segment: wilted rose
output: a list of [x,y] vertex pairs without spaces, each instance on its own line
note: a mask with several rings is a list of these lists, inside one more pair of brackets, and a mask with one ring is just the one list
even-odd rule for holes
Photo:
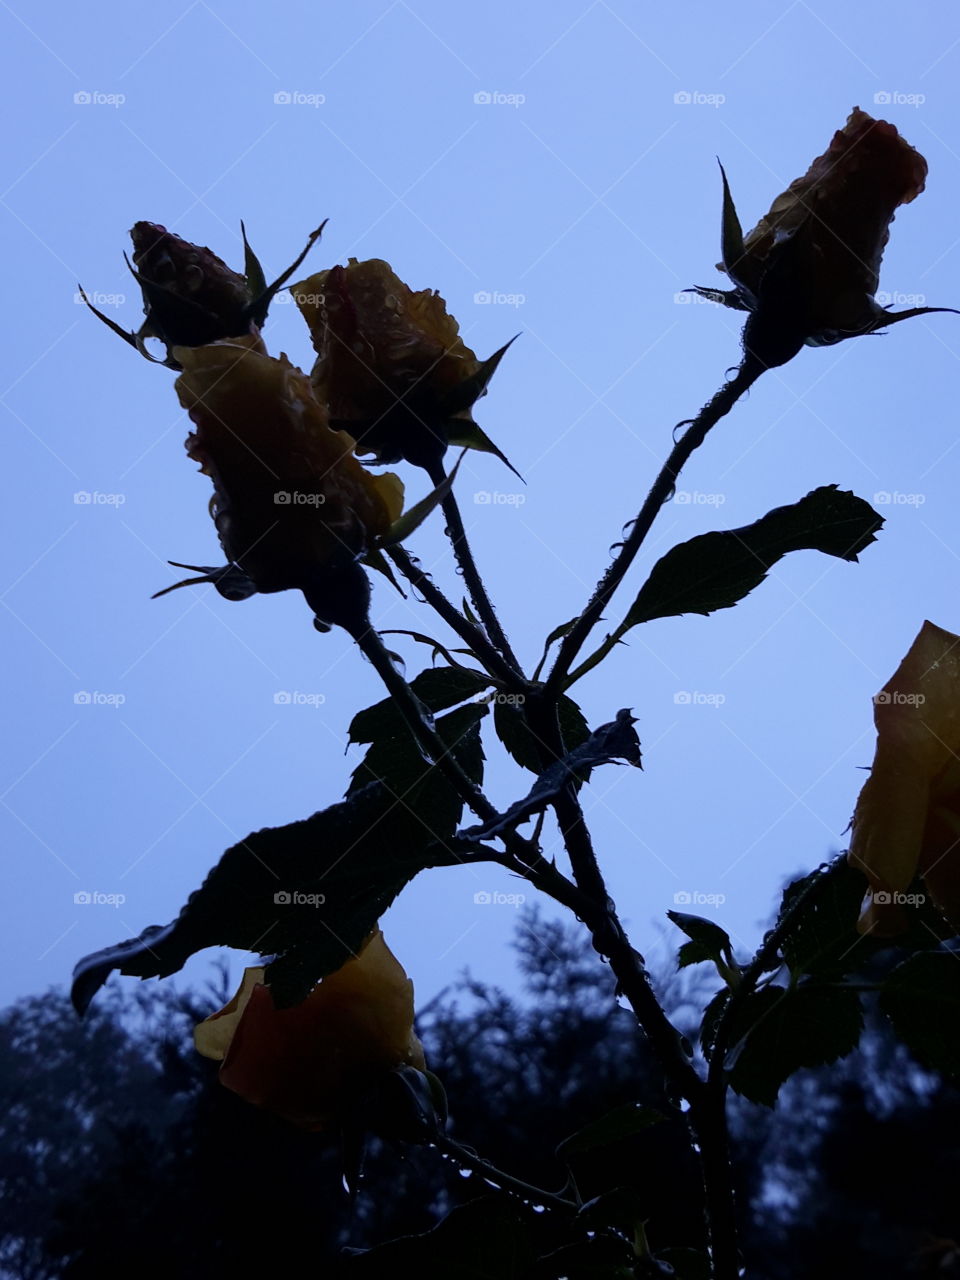
[[862,788],[853,819],[848,861],[865,873],[871,886],[870,900],[860,920],[860,931],[882,936],[895,936],[907,927],[907,918],[900,900],[919,873],[934,904],[953,926],[960,929],[960,637],[926,621],[905,658],[874,701],[878,743],[870,775]]
[[323,979],[299,1006],[277,1010],[262,968],[247,969],[240,989],[228,1006],[196,1026],[195,1044],[203,1055],[221,1061],[220,1082],[247,1100],[309,1130],[324,1129],[384,1073],[408,1065],[422,1071],[425,1066],[422,1046],[414,1033],[414,1002],[412,985],[378,929],[367,940],[357,956]]
[[723,261],[719,266],[737,286],[731,291],[697,287],[699,294],[751,314],[744,329],[744,348],[764,365],[777,366],[792,358],[803,345],[824,345],[881,329],[905,318],[951,308],[916,307],[897,313],[885,309],[875,300],[882,256],[896,209],[923,192],[928,164],[889,122],[874,119],[856,107],[823,154],[778,197],[754,229],[744,238],[724,174]]

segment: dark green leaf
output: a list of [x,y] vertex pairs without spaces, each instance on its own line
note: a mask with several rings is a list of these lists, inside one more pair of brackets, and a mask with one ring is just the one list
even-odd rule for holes
[[[454,833],[462,815],[463,801],[437,766],[426,764],[405,723],[399,722],[396,733],[377,736],[353,773],[348,795],[353,794],[373,781],[381,782],[395,801],[390,827],[392,838],[414,846],[445,840]],[[467,774],[478,784],[482,779],[484,759],[478,725],[488,709],[485,703],[469,703],[437,719],[436,732]],[[444,668],[423,675],[437,675],[455,670]]]
[[913,955],[895,968],[884,982],[880,996],[881,1008],[891,1021],[898,1035],[922,1063],[931,1068],[953,1075],[960,1074],[960,952],[934,951]]
[[[501,742],[516,763],[534,773],[539,773],[542,767],[542,758],[539,743],[527,724],[522,707],[501,695],[494,700],[494,727]],[[570,697],[562,696],[558,703],[558,718],[564,742],[564,749],[568,752],[581,745],[589,736],[589,728],[578,705]]]
[[739,283],[737,265],[744,256],[744,248],[742,228],[730,190],[725,171],[720,163],[723,187],[723,198],[721,240],[721,250],[722,260],[730,277]]
[[712,1056],[719,1022],[725,1011],[730,995],[729,989],[723,988],[709,1002],[705,1008],[701,1023],[699,1038],[702,1051],[709,1061]]
[[677,970],[699,963],[712,962],[716,963],[718,958],[716,953],[708,951],[702,943],[691,940],[681,945],[677,955]]
[[450,493],[462,459],[462,454],[451,471],[435,488],[432,492],[405,511],[393,522],[387,532],[379,539],[378,546],[383,547],[398,545],[415,532]]
[[572,629],[579,618],[573,618],[567,622],[559,625],[546,638],[541,656],[533,675],[534,680],[538,680],[551,646],[557,641],[565,637]]
[[663,1114],[655,1109],[635,1103],[627,1103],[615,1108],[561,1142],[557,1148],[557,1155],[565,1159],[599,1147],[624,1140],[647,1128],[664,1120]]
[[241,220],[241,230],[244,249],[244,272],[249,296],[253,299],[258,298],[266,292],[268,285],[262,267],[247,238],[243,221]]
[[[480,368],[469,378],[458,383],[446,393],[441,402],[441,412],[452,416],[469,408],[484,394],[504,355],[519,335],[517,334],[481,364]],[[508,461],[494,446],[493,450],[504,462]],[[463,429],[464,423],[456,422],[453,429]]]
[[729,1083],[736,1092],[752,1101],[773,1107],[781,1086],[798,1069],[824,1065],[844,1056],[857,1046],[862,1028],[862,1011],[859,997],[853,990],[810,983],[788,990],[770,986],[751,994],[743,1006],[742,1021],[747,1027],[745,1035],[727,1057]]
[[523,478],[506,456],[475,422],[456,418],[448,420],[447,429],[448,440],[451,445],[460,446],[495,455],[523,482]]
[[802,895],[804,900],[783,937],[780,948],[783,958],[796,976],[806,973],[820,977],[839,976],[861,966],[875,949],[872,943],[858,934],[856,926],[866,886],[863,875],[841,858],[786,886],[780,910],[780,917],[793,909]]
[[[490,688],[490,679],[482,673],[452,666],[428,669],[420,673],[411,683],[411,688],[430,712],[441,711],[474,697]],[[409,735],[401,715],[393,699],[387,698],[357,713],[352,720],[348,733],[350,742],[366,744],[383,737]]]
[[678,968],[691,964],[703,961],[731,964],[733,959],[730,940],[725,930],[714,922],[691,914],[670,910],[666,915],[692,940],[680,948]]
[[171,925],[146,928],[140,936],[87,957],[75,967],[73,997],[81,1013],[113,970],[142,978],[166,976],[180,969],[190,956],[210,946],[225,946],[277,956],[267,972],[279,1004],[297,1003],[326,974],[336,970],[355,953],[402,887],[424,866],[457,863],[460,856],[440,846],[428,849],[426,840],[404,844],[395,821],[396,802],[384,787],[372,786],[300,822],[256,832],[226,851]]
[[541,773],[528,795],[513,805],[503,814],[480,826],[465,831],[464,835],[476,840],[491,838],[517,826],[535,813],[542,811],[570,782],[585,781],[594,767],[620,760],[641,768],[640,744],[633,726],[635,719],[626,708],[617,713],[615,720],[598,728],[586,741]]
[[862,499],[831,484],[817,489],[796,503],[773,510],[753,524],[735,530],[703,534],[673,548],[657,562],[618,632],[655,618],[694,613],[706,615],[718,609],[732,607],[763,581],[769,569],[788,552],[812,549],[852,562],[874,539],[884,520]]

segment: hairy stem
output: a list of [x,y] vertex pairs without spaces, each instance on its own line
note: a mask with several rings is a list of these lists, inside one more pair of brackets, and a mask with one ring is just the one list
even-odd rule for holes
[[681,469],[715,424],[730,411],[739,398],[750,388],[764,370],[763,366],[746,356],[734,378],[723,385],[690,423],[669,454],[617,555],[600,580],[590,600],[570,631],[563,639],[555,663],[546,682],[547,693],[555,695],[565,687],[570,668],[590,632],[599,620],[630,567],[663,505],[670,497]]
[[419,700],[395,665],[379,634],[369,622],[350,631],[360,649],[374,667],[400,711],[425,759],[444,774],[464,801],[481,820],[489,821],[497,817],[497,810],[459,764],[449,748],[443,743],[434,726],[432,714]]
[[[475,610],[491,641],[512,669],[515,677],[522,674],[522,670],[496,614],[472,555],[463,521],[455,495],[451,491],[441,503],[454,553]],[[433,485],[438,486],[447,479],[442,461],[438,461],[427,469]]]

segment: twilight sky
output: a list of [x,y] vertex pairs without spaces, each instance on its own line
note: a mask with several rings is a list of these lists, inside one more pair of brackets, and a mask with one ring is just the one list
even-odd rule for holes
[[[382,694],[343,632],[319,637],[296,593],[230,604],[203,587],[151,600],[174,577],[165,560],[218,563],[207,481],[183,454],[187,424],[166,371],[138,359],[76,302],[78,280],[125,326],[138,327],[141,304],[122,258],[134,220],[155,220],[241,266],[240,217],[270,277],[287,265],[322,218],[330,224],[309,262],[314,271],[352,257],[384,257],[413,288],[438,288],[480,356],[521,332],[476,416],[526,477],[525,488],[493,458],[469,455],[457,487],[476,553],[520,656],[533,666],[547,632],[579,610],[669,447],[673,424],[694,414],[738,358],[737,316],[678,291],[717,282],[721,157],[746,228],[822,150],[855,104],[892,122],[930,161],[928,191],[898,215],[884,261],[881,302],[960,305],[960,113],[957,108],[960,10],[923,0],[903,6],[811,3],[660,4],[574,0],[465,8],[432,0],[357,0],[352,5],[184,1],[156,9],[109,3],[28,5],[1,3],[5,128],[1,205],[7,325],[2,395],[7,484],[1,593],[6,682],[0,818],[7,863],[2,1001],[66,981],[79,956],[171,919],[225,847],[254,829],[303,817],[340,797],[357,754],[344,743],[351,713]],[[871,696],[891,674],[925,618],[960,632],[956,411],[960,318],[942,314],[801,356],[766,376],[694,457],[613,612],[618,618],[658,554],[701,531],[740,526],[829,482],[872,500],[888,524],[857,566],[808,552],[792,555],[736,610],[650,623],[574,691],[594,726],[629,705],[638,717],[646,770],[600,769],[583,797],[612,890],[640,948],[655,957],[680,940],[663,918],[678,893],[710,898],[698,906],[753,948],[785,876],[810,869],[839,847],[873,748]],[[514,906],[474,903],[476,892],[516,894],[527,888],[495,867],[423,874],[385,918],[386,937],[426,1000],[468,963],[479,976],[510,983]],[[308,335],[290,303],[274,306],[265,340],[308,368]],[[425,608],[376,586],[377,625],[446,632]],[[408,545],[452,592],[459,591],[437,518]],[[488,793],[505,805],[530,783],[489,741]],[[186,977],[203,980],[213,952],[191,961]],[[414,498],[427,491],[420,472],[404,476]],[[429,652],[408,643],[410,675]]]

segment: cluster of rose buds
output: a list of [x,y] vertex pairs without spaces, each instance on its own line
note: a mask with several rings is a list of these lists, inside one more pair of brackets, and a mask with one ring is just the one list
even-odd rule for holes
[[[436,291],[411,292],[384,261],[349,261],[290,287],[309,328],[317,354],[312,376],[268,352],[261,333],[272,297],[284,286],[322,230],[316,231],[294,265],[269,287],[244,234],[245,273],[234,272],[209,249],[191,244],[156,223],[138,222],[133,229],[133,271],[143,293],[145,321],[137,333],[128,333],[98,311],[100,318],[149,360],[148,338],[162,342],[166,356],[158,362],[179,372],[174,387],[193,424],[186,451],[213,483],[212,514],[227,563],[219,568],[192,566],[201,576],[178,583],[211,582],[228,600],[290,589],[302,590],[322,629],[338,623],[356,635],[368,626],[369,589],[364,566],[382,567],[381,550],[411,533],[449,489],[441,461],[450,442],[500,454],[472,418],[471,407],[484,392],[506,346],[484,363],[466,346]],[[326,1129],[363,1103],[413,1141],[433,1103],[404,1106],[407,1095],[434,1091],[413,1026],[413,987],[376,928],[353,958],[321,981],[300,1005],[278,1010],[263,967],[248,969],[235,1000],[196,1028],[197,1049],[222,1063],[220,1081],[243,1097],[308,1129]],[[371,472],[356,456],[359,451],[381,462],[413,462],[440,480],[431,496],[404,514],[404,485],[394,472]]]
[[355,634],[366,625],[370,589],[362,565],[381,567],[380,550],[408,535],[443,496],[439,492],[402,518],[404,486],[396,474],[370,472],[354,455],[373,454],[377,462],[406,461],[426,468],[435,480],[450,442],[499,453],[472,418],[471,407],[486,389],[506,346],[484,363],[462,342],[457,323],[436,291],[411,291],[382,260],[351,261],[290,286],[309,327],[317,355],[311,377],[267,350],[260,332],[271,302],[324,229],[315,230],[299,259],[269,287],[244,232],[245,274],[235,272],[209,249],[189,243],[156,223],[140,222],[133,227],[133,272],[142,290],[146,320],[137,333],[128,333],[99,312],[100,318],[150,360],[146,339],[160,340],[166,349],[163,364],[180,372],[174,388],[195,425],[186,449],[214,484],[213,515],[227,564],[221,567],[189,566],[201,575],[176,585],[210,581],[230,600],[293,588],[302,590],[322,627],[340,623]]

